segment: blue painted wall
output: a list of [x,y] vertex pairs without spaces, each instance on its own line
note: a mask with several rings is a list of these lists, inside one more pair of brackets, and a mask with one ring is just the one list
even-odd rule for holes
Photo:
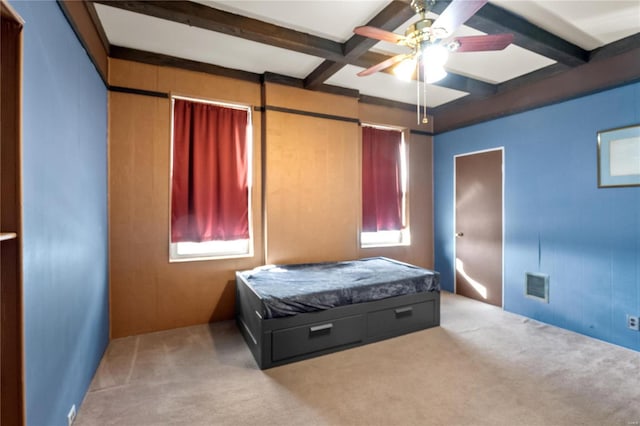
[[107,195],[107,91],[97,72],[56,3],[52,1],[10,1],[25,21],[24,38],[23,110],[24,249],[24,321],[27,424],[35,426],[66,425],[68,412],[72,404],[79,407],[108,342]]
[[[456,154],[503,146],[505,155],[505,186],[504,309],[636,350],[640,350],[640,333],[626,329],[626,313],[640,315],[640,187],[597,189],[597,131],[640,123],[640,83],[638,83],[438,135],[434,145],[435,204],[435,266],[440,272],[444,289],[453,291],[453,158]],[[536,271],[550,274],[550,303],[546,304],[524,297],[524,274]]]

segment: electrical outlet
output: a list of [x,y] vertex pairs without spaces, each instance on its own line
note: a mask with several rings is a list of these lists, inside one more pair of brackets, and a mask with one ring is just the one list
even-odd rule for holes
[[68,426],[71,426],[73,423],[76,417],[76,408],[75,404],[73,404],[67,416],[68,420]]
[[640,325],[639,318],[638,316],[634,316],[627,314],[627,327],[632,330],[639,331],[640,331]]

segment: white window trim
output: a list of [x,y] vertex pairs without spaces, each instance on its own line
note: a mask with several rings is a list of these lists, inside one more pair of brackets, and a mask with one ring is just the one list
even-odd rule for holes
[[401,165],[402,212],[402,229],[398,230],[370,232],[360,231],[360,247],[365,249],[368,248],[410,246],[411,242],[410,228],[408,223],[408,213],[407,209],[408,199],[408,175],[407,152],[407,146],[405,140],[406,129],[398,127],[381,125],[367,124],[363,123],[361,127],[370,127],[378,129],[399,131],[401,134],[401,143],[400,147],[401,151],[400,161]]
[[[252,239],[228,241],[214,241],[199,243],[190,242],[180,243],[170,243],[170,262],[181,262],[238,258],[253,257],[253,248]],[[186,253],[180,253],[181,250],[186,250]],[[189,251],[190,246],[194,249]],[[209,250],[204,249],[209,247]]]
[[247,151],[248,169],[247,173],[248,191],[248,217],[249,235],[248,239],[229,241],[213,241],[200,243],[194,242],[174,243],[169,239],[169,263],[180,262],[245,258],[254,257],[254,247],[252,209],[253,181],[253,120],[251,106],[203,99],[172,95],[171,100],[171,128],[169,190],[169,237],[171,234],[171,203],[173,168],[174,102],[175,98],[192,102],[202,103],[247,111]]
[[411,246],[410,235],[410,231],[408,227],[406,227],[400,230],[371,232],[361,232],[360,239],[361,237],[361,248],[387,247],[404,246]]

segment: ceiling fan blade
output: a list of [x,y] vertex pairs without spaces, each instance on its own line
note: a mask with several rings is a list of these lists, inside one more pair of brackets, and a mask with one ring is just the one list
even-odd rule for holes
[[368,26],[359,26],[354,29],[354,33],[366,37],[389,42],[394,43],[398,43],[406,38],[404,36],[391,32],[374,27]]
[[507,33],[502,34],[473,36],[457,37],[451,42],[459,46],[453,51],[458,52],[496,51],[505,49],[508,45],[512,43],[514,38],[513,34]]
[[399,54],[362,71],[357,74],[359,76],[366,76],[370,75],[387,68],[406,59],[411,57],[411,54]]
[[456,30],[480,9],[488,0],[453,0],[449,6],[442,12],[433,24],[432,28],[442,28],[446,30],[448,36],[450,35]]

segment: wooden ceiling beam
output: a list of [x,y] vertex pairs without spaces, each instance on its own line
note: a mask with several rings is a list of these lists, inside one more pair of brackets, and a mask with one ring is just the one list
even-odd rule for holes
[[331,40],[246,17],[188,1],[150,1],[128,0],[124,1],[104,0],[95,0],[93,2],[178,23],[221,33],[314,56],[341,62],[345,61],[342,44]]
[[615,56],[625,53],[631,50],[637,49],[640,44],[640,33],[634,34],[591,51],[589,53],[590,62],[608,59]]
[[342,69],[346,64],[329,60],[325,60],[309,74],[305,77],[304,82],[304,87],[310,90],[314,90],[315,89],[322,84],[332,76]]
[[[392,1],[379,13],[366,24],[366,25],[380,28],[387,31],[393,31],[409,19],[416,15],[415,12],[408,3],[401,1]],[[378,40],[353,34],[344,44],[344,52],[346,57],[356,57],[364,53],[378,43]]]
[[[510,33],[514,35],[514,44],[521,47],[571,67],[578,66],[587,62],[589,58],[589,52],[529,22],[517,15],[493,4],[487,3],[467,21],[464,25],[489,34]],[[441,14],[450,2],[445,0],[438,0],[433,9],[434,14]]]
[[531,80],[517,87],[512,87],[508,90],[502,90],[495,95],[475,102],[463,99],[433,109],[436,134],[481,122],[513,114],[609,89],[622,85],[640,81],[640,46],[637,42],[640,37],[636,35],[628,40],[613,43],[593,52],[591,56],[600,56],[599,60],[594,59],[583,65],[547,76],[536,81]]
[[[352,35],[343,45],[343,51],[345,56],[346,62],[339,62],[326,60],[308,75],[304,80],[305,88],[314,89],[340,70],[351,60],[365,53],[379,41],[357,35]],[[388,31],[392,31],[416,14],[408,3],[401,1],[392,1],[379,13],[365,25],[374,26]]]
[[153,65],[173,67],[193,71],[200,72],[252,82],[260,83],[261,79],[261,74],[245,71],[233,69],[207,63],[185,59],[157,53],[139,50],[126,47],[111,45],[111,57],[115,59],[120,59],[139,62]]
[[[438,133],[467,125],[527,110],[564,100],[556,94],[561,93],[568,99],[593,92],[640,80],[640,34],[635,34],[588,52],[589,62],[576,70],[559,63],[551,65],[497,85],[497,92],[494,100],[490,97],[484,101],[481,108],[474,108],[473,98],[465,97],[433,109],[433,115],[439,119]],[[502,110],[494,107],[502,102],[511,106]],[[448,123],[455,116],[459,121],[454,124]],[[502,100],[514,99],[508,103]],[[616,69],[623,66],[624,70]]]

